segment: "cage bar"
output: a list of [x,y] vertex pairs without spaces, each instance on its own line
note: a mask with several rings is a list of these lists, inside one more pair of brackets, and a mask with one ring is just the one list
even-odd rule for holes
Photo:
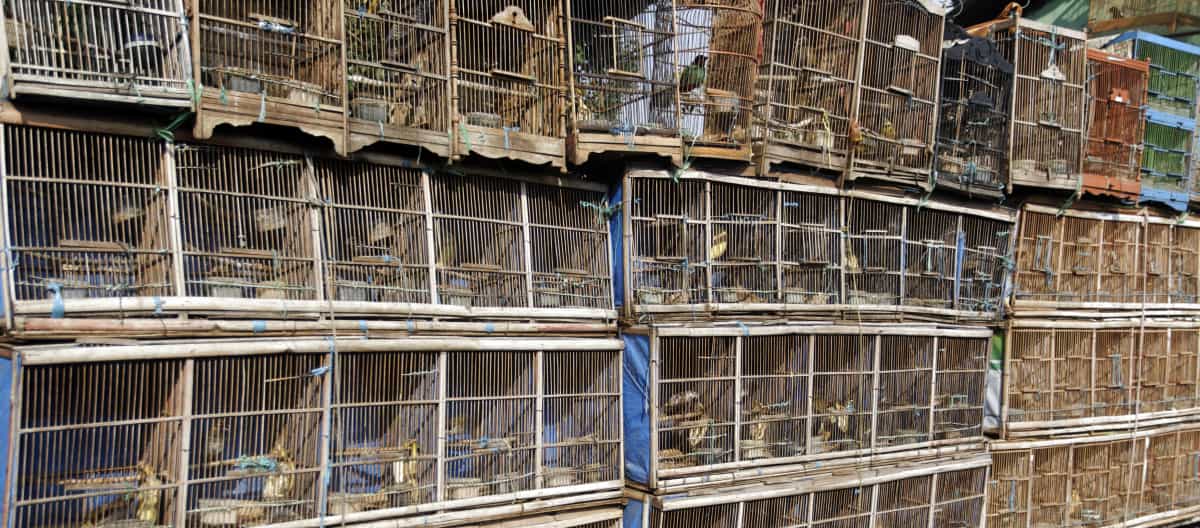
[[1182,35],[1190,34],[1200,27],[1200,23],[1195,16],[1197,6],[1194,0],[1099,0],[1090,3],[1087,22],[1087,29],[1090,34],[1101,35],[1116,33],[1130,29],[1138,28],[1158,34],[1167,35],[1177,34]]
[[1094,49],[1087,49],[1089,78],[1088,115],[1088,131],[1083,173],[1083,190],[1095,194],[1113,196],[1128,200],[1136,199],[1140,194],[1141,165],[1145,123],[1144,118],[1150,66],[1149,62],[1124,58]]

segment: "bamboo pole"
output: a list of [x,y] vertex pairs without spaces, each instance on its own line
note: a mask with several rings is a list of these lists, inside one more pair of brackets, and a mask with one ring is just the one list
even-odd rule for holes
[[615,325],[604,323],[571,322],[551,323],[531,323],[508,321],[490,323],[431,320],[399,321],[378,320],[292,321],[272,321],[193,319],[58,319],[20,316],[15,319],[12,331],[14,336],[24,339],[63,339],[84,334],[91,336],[113,336],[131,338],[201,337],[205,338],[246,336],[269,337],[326,335],[331,329],[373,337],[402,336],[432,333],[481,336],[537,335],[546,336],[578,336],[582,334],[600,334],[615,331]]

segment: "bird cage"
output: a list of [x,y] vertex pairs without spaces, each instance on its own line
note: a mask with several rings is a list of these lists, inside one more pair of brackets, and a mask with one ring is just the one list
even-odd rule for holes
[[782,202],[780,225],[780,287],[784,303],[788,305],[834,305],[843,304],[841,293],[842,271],[842,197],[832,194],[810,193],[791,190],[783,190],[780,198]]
[[1172,350],[1168,347],[1169,331],[1165,329],[1143,329],[1140,336],[1141,340],[1137,360],[1137,378],[1138,382],[1135,407],[1136,413],[1152,413],[1172,409],[1170,375]]
[[929,189],[933,183],[933,157],[936,134],[941,53],[945,11],[939,3],[926,0],[867,0],[860,81],[855,99],[855,120],[851,123],[849,133],[854,149],[850,174],[852,178],[866,176]]
[[1150,67],[1148,62],[1127,59],[1095,49],[1087,49],[1089,75],[1088,120],[1088,139],[1084,160],[1083,189],[1089,193],[1114,196],[1128,200],[1136,199],[1141,193],[1140,184],[1143,136],[1145,123],[1144,116]]
[[865,2],[860,0],[834,6],[814,0],[794,1],[768,0],[765,5],[763,64],[759,70],[758,89],[767,99],[759,103],[764,109],[755,114],[756,155],[760,157],[764,173],[772,163],[785,162],[839,172],[845,169],[851,147],[850,125],[853,120],[853,104],[858,82]]
[[844,257],[845,261],[844,268],[846,287],[847,303],[853,305],[901,305],[902,257],[904,242],[904,220],[906,209],[902,204],[851,198],[846,200],[846,229],[848,234],[845,239]]
[[1167,114],[1156,113],[1148,109],[1145,131],[1145,145],[1142,163],[1142,189],[1140,198],[1141,202],[1157,202],[1179,211],[1186,210],[1192,187],[1191,178],[1196,165],[1193,155],[1195,135],[1193,122]]
[[462,175],[442,174],[432,182],[434,249],[437,273],[437,298],[441,304],[464,306],[529,306],[530,289],[527,283],[527,253],[529,249],[524,243],[524,213],[522,205],[522,185],[520,181],[496,179],[487,181]]
[[1030,494],[1033,482],[1032,462],[1030,454],[1025,451],[1010,451],[1006,452],[993,452],[992,459],[991,473],[987,489],[987,526],[1007,528],[1026,527],[1030,509]]
[[464,499],[477,506],[551,497],[561,506],[587,501],[567,494],[619,490],[622,477],[620,422],[620,342],[606,339],[425,338],[417,341],[316,338],[287,340],[160,342],[112,345],[46,345],[19,350],[12,450],[13,500],[9,520],[20,526],[245,526],[295,521],[343,523],[348,516],[382,509],[391,517],[421,515],[424,505],[458,507]]
[[1090,2],[1087,21],[1088,32],[1092,34],[1109,34],[1132,28],[1140,28],[1160,34],[1190,34],[1200,27],[1194,17],[1194,0],[1097,0]]
[[680,125],[677,88],[675,4],[672,0],[622,0],[600,3],[583,0],[570,0],[571,127],[570,155],[573,163],[585,163],[591,155],[610,151],[654,153],[681,162]]
[[1085,101],[1087,89],[1086,36],[1082,32],[1045,24],[1020,17],[1019,7],[1014,15],[970,28],[971,34],[992,40],[1014,67],[1012,116],[1009,122],[1011,151],[1009,156],[1010,185],[1075,190],[1080,184],[1084,146]]
[[[303,157],[249,149],[183,144],[176,147],[176,171],[182,246],[181,251],[185,287],[188,296],[280,300],[311,300],[319,297],[313,238],[314,223],[319,222],[310,206],[309,198],[315,191]],[[232,308],[238,301],[228,301]]]
[[165,152],[163,145],[148,139],[12,125],[3,125],[3,175],[6,200],[7,245],[11,251],[6,279],[11,300],[23,304],[47,299],[53,305],[45,310],[62,316],[64,303],[81,299],[174,296],[179,280],[175,272],[176,258],[171,251],[168,196],[164,191],[168,177],[161,162]]
[[751,161],[750,127],[755,105],[756,78],[763,51],[762,34],[763,12],[761,0],[675,0],[676,83],[679,100],[679,114],[684,163],[696,157]]
[[712,182],[708,190],[709,202],[708,206],[710,237],[708,260],[710,265],[714,302],[754,304],[777,301],[776,272],[778,268],[776,244],[779,229],[778,214],[779,193],[771,189]]
[[936,186],[999,199],[1007,192],[1008,182],[1007,154],[1009,120],[1011,113],[1014,68],[992,41],[972,36],[953,23],[947,23],[943,45],[936,160]]
[[220,123],[238,126],[265,123],[298,128],[312,135],[329,139],[340,154],[345,152],[344,131],[346,78],[343,70],[342,1],[197,0],[191,16],[199,38],[193,44],[198,47],[198,110],[195,133],[198,138],[209,138]]
[[555,512],[551,509],[547,513],[495,521],[488,521],[469,524],[473,528],[622,528],[624,513],[620,507],[608,507],[577,511]]
[[440,156],[450,156],[450,86],[448,0],[427,1],[414,4],[392,0],[342,0],[346,62],[346,96],[348,103],[349,150],[353,151],[379,141],[419,145]]
[[531,263],[533,306],[539,308],[587,308],[611,310],[613,305],[611,262],[609,238],[609,217],[614,213],[613,206],[609,204],[602,185],[591,184],[574,187],[562,184],[560,179],[559,186],[529,182],[524,183],[528,210]]
[[455,135],[453,152],[457,156],[476,154],[490,158],[513,158],[532,163],[565,167],[565,135],[564,108],[569,82],[566,76],[568,37],[565,21],[567,16],[565,0],[454,0],[450,12],[453,58],[452,68],[455,108]]
[[626,386],[647,386],[646,394],[625,392],[626,400],[646,400],[650,416],[627,416],[626,430],[645,428],[649,437],[625,446],[629,464],[639,459],[646,472],[630,477],[655,489],[668,488],[700,473],[727,482],[743,479],[735,469],[774,466],[773,474],[791,474],[806,471],[805,462],[819,459],[829,463],[901,450],[959,445],[977,440],[982,434],[984,381],[990,329],[872,326],[740,326],[677,327],[667,326],[638,329],[625,337],[628,364]]
[[650,305],[686,305],[706,302],[708,298],[708,275],[707,256],[708,252],[706,182],[699,179],[682,179],[677,182],[667,178],[627,178],[628,195],[622,206],[629,213],[628,230],[632,238],[630,245],[630,303]]
[[7,3],[4,10],[8,73],[13,77],[4,95],[45,95],[99,101],[112,101],[174,107],[187,107],[191,104],[192,56],[187,26],[182,17],[182,0],[150,0],[133,5],[127,2],[79,3],[68,0],[15,0]]
[[[984,495],[990,461],[986,455],[967,454],[942,464],[913,464],[906,473],[890,467],[867,474],[827,475],[803,483],[775,482],[702,489],[664,496],[658,495],[633,498],[626,512],[626,525],[665,528],[686,528],[696,526],[719,528],[759,528],[766,527],[793,528],[860,527],[873,526],[891,528],[926,526],[965,527],[980,526],[983,521]],[[848,478],[854,485],[846,488]]]
[[1168,358],[1169,365],[1167,377],[1168,389],[1165,399],[1167,403],[1164,407],[1168,409],[1179,409],[1200,408],[1200,366],[1197,362],[1200,351],[1200,331],[1186,328],[1173,330],[1169,344],[1170,350]]
[[[425,194],[423,188],[425,175],[418,169],[318,159],[315,165],[321,195],[325,204],[323,219],[323,269],[328,299],[341,301],[431,304],[431,290]],[[387,192],[362,192],[365,189],[385,190]]]

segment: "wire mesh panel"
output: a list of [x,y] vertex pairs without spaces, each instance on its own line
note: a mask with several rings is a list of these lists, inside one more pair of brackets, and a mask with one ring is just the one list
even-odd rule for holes
[[1162,114],[1151,114],[1146,121],[1145,134],[1145,147],[1142,160],[1142,185],[1141,200],[1162,203],[1178,210],[1184,210],[1191,191],[1190,177],[1194,166],[1193,151],[1194,132],[1190,124]]
[[208,138],[218,124],[247,125],[258,122],[296,127],[314,135],[330,139],[339,153],[344,151],[344,121],[346,78],[343,68],[341,0],[300,1],[296,0],[197,0],[192,22],[199,25],[199,81],[202,86],[196,129],[198,137]]
[[438,300],[442,304],[465,306],[495,306],[516,307],[529,306],[526,255],[527,248],[524,244],[522,194],[521,183],[514,180],[483,180],[462,175],[445,174],[432,181],[432,198],[434,221],[434,253],[437,269]]
[[539,184],[528,182],[524,184],[527,197],[530,247],[532,267],[533,306],[543,308],[575,307],[598,308],[611,308],[613,304],[609,243],[608,218],[612,212],[602,191]]
[[131,4],[127,2],[78,2],[70,0],[17,0],[6,4],[4,11],[8,49],[8,62],[15,82],[12,90],[18,94],[54,95],[99,100],[112,100],[169,106],[186,106],[190,104],[191,57],[188,32],[182,18],[183,8],[181,0],[150,0]]
[[8,197],[8,243],[13,263],[11,292],[15,300],[62,299],[174,295],[177,279],[172,272],[174,261],[169,240],[167,178],[162,160],[164,153],[162,145],[147,139],[8,125],[4,127],[4,179]]
[[492,158],[513,158],[537,164],[549,163],[562,167],[565,162],[564,139],[565,135],[564,108],[569,80],[565,74],[567,40],[565,2],[560,0],[455,0],[451,12],[454,58],[453,67],[456,122],[454,152],[459,155],[477,154]]
[[678,92],[676,88],[676,49],[675,2],[668,0],[620,0],[602,3],[580,0],[570,0],[572,106],[573,162],[583,163],[593,154],[608,151],[651,152],[675,158],[680,157]]
[[441,156],[450,155],[449,137],[451,108],[450,103],[448,0],[436,0],[414,3],[395,0],[343,0],[346,77],[351,151],[380,140],[420,145]]
[[814,0],[796,1],[768,0],[765,5],[764,54],[758,82],[763,110],[756,114],[756,154],[763,157],[765,166],[779,162],[789,162],[823,169],[840,171],[845,169],[847,157],[851,148],[850,124],[853,119],[853,103],[858,81],[865,1],[845,2],[835,6]]
[[1141,153],[1144,131],[1144,119],[1149,71],[1149,62],[1129,60],[1094,49],[1087,49],[1089,79],[1088,114],[1088,137],[1084,162],[1084,189],[1095,194],[1105,194],[1131,200],[1140,194]]
[[271,299],[318,299],[309,197],[313,194],[303,158],[264,151],[186,144],[176,147],[178,185],[184,277],[187,294],[193,296]]
[[866,22],[861,80],[856,103],[857,115],[851,131],[852,141],[856,141],[852,175],[878,177],[925,188],[932,187],[933,156],[935,140],[942,36],[944,32],[944,12],[932,2],[919,1],[867,0],[868,16]]
[[1007,150],[1009,138],[1008,130],[1012,104],[1013,66],[990,40],[970,35],[953,23],[946,23],[945,40],[951,44],[943,48],[937,141],[937,185],[973,194],[1000,197],[1006,192],[1008,183]]
[[754,110],[756,77],[762,54],[762,3],[758,0],[676,0],[676,16],[677,86],[680,108],[680,127],[685,158],[698,157],[726,158],[750,161],[750,125]]

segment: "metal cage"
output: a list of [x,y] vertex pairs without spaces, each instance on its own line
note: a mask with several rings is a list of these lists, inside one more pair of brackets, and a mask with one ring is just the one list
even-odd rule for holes
[[1136,199],[1141,195],[1142,149],[1146,124],[1144,119],[1150,62],[1127,59],[1098,50],[1088,48],[1089,90],[1088,104],[1087,141],[1083,172],[1083,190],[1094,194],[1109,195],[1128,200]]
[[111,101],[187,108],[191,103],[190,83],[192,78],[190,39],[183,17],[182,0],[147,0],[134,3],[118,2],[58,0],[14,0],[4,6],[7,67],[13,84],[5,89],[16,95],[48,95],[104,102]]

